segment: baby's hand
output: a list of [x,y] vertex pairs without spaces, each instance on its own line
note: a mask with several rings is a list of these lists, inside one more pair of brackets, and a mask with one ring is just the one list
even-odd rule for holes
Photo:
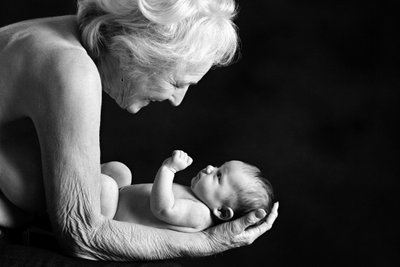
[[167,160],[167,163],[168,167],[169,167],[176,171],[175,172],[183,170],[193,163],[193,159],[189,156],[183,151],[179,150],[175,150],[172,154],[172,157]]

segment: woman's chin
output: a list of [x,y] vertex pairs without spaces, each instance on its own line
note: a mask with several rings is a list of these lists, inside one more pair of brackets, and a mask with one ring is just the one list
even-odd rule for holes
[[132,114],[135,114],[139,112],[141,108],[132,107],[128,107],[127,109],[126,107],[126,111],[127,111]]
[[126,108],[126,109],[129,113],[134,114],[138,113],[143,107],[144,107],[146,106],[132,105]]
[[151,103],[149,102],[143,102],[145,103],[135,104],[131,105],[126,108],[126,110],[130,113],[134,114],[138,113],[141,109],[149,105]]

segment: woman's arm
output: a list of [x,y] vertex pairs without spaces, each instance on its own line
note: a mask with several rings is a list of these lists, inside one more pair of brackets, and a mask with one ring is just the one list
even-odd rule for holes
[[[97,244],[102,244],[102,249],[88,259],[106,259],[121,260],[138,259],[151,260],[181,257],[196,257],[207,256],[225,251],[234,248],[252,244],[256,239],[270,229],[277,216],[278,203],[275,203],[271,212],[265,222],[256,227],[250,227],[265,217],[265,210],[254,211],[236,220],[221,224],[215,227],[210,228],[203,232],[191,233],[185,233],[168,230],[152,228],[144,226],[114,221],[108,221],[102,224],[102,229],[98,230],[104,233],[113,233],[107,236],[107,240],[103,239],[104,235],[95,235],[92,241]],[[105,241],[113,246],[112,248],[105,246]]]
[[[68,254],[85,258],[111,260],[155,259],[175,257],[183,253],[187,248],[192,251],[203,249],[207,246],[205,235],[199,235],[196,242],[189,242],[190,236],[178,234],[172,231],[159,230],[110,220],[101,215],[100,204],[100,153],[99,136],[101,101],[100,79],[96,76],[96,68],[80,58],[85,54],[74,51],[65,51],[60,54],[48,59],[47,66],[41,66],[43,73],[32,73],[46,81],[46,87],[40,89],[33,100],[37,103],[29,106],[34,107],[30,112],[38,133],[40,143],[47,205],[49,215],[56,235],[60,243]],[[181,241],[183,245],[174,245],[177,239]]]
[[220,252],[235,247],[250,243],[269,228],[274,218],[254,229],[244,231],[251,224],[259,221],[253,213],[239,220],[216,227],[204,232],[190,234],[158,229],[110,220],[100,214],[100,152],[99,137],[101,98],[100,81],[93,63],[89,60],[81,60],[86,56],[81,52],[64,51],[48,61],[48,66],[42,66],[43,73],[36,74],[47,83],[42,91],[37,93],[31,114],[38,133],[41,148],[45,188],[48,210],[54,231],[65,251],[71,255],[91,259],[115,260],[162,259],[183,256],[202,256]]

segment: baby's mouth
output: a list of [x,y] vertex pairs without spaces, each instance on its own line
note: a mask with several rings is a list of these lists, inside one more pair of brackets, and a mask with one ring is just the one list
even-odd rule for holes
[[197,183],[200,178],[200,172],[192,179],[191,184],[192,187]]

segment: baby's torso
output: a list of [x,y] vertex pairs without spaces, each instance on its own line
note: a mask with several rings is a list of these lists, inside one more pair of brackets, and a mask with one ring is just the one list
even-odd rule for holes
[[[194,232],[195,230],[185,227],[168,224],[156,218],[153,214],[150,207],[150,200],[152,185],[151,183],[147,184],[139,184],[125,187],[120,190],[118,205],[114,220],[129,222],[159,228],[168,229],[185,232]],[[208,216],[209,225],[204,228],[212,227],[212,219],[211,214],[207,206],[199,201],[191,192],[190,188],[177,184],[173,184],[173,190],[175,199],[186,199],[195,201],[201,203],[204,207],[204,216]]]

